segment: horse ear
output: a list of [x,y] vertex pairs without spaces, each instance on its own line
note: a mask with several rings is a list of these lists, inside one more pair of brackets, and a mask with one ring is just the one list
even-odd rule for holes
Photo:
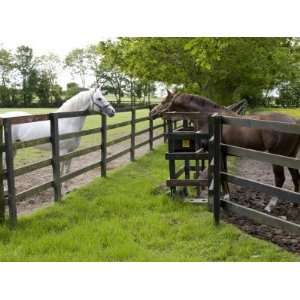
[[168,98],[169,96],[173,96],[173,94],[168,88],[167,90],[167,94]]

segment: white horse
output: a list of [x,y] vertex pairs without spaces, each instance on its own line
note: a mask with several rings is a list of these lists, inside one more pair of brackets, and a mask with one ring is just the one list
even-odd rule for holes
[[[115,116],[115,110],[102,94],[100,88],[99,87],[86,91],[82,91],[65,102],[56,112],[70,112],[79,111],[100,112],[110,117]],[[36,122],[12,125],[12,142],[21,141],[27,141],[46,137],[50,137],[50,121],[40,121]],[[86,116],[79,116],[81,117],[64,118],[60,118],[58,122],[59,135],[81,131],[85,123]],[[66,139],[60,141],[60,155],[64,155],[77,149],[80,144],[80,137],[74,137]],[[7,118],[11,117],[32,115],[26,112],[14,111],[16,112],[7,112],[0,115],[1,118]],[[71,163],[72,159],[62,162],[61,176],[70,172]],[[51,144],[46,144],[34,146],[39,149],[51,151]]]

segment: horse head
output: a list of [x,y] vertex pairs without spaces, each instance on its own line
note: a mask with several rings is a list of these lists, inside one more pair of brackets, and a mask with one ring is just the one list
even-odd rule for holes
[[157,105],[151,110],[150,114],[150,118],[155,119],[161,117],[164,112],[170,111],[170,107],[171,107],[173,99],[175,94],[167,90],[167,96],[163,99],[161,103]]
[[91,97],[91,104],[89,108],[90,111],[93,111],[102,113],[110,117],[113,117],[115,114],[115,110],[111,104],[109,102],[103,95],[99,86],[94,89],[92,94]]

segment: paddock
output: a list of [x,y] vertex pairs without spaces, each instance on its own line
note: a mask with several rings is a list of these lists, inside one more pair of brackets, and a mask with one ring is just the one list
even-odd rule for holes
[[[102,143],[94,145],[91,141],[90,134],[96,137],[97,141],[106,141],[106,156],[104,170],[116,168],[128,161],[136,159],[166,140],[168,129],[173,128],[175,133],[191,135],[191,131],[182,132],[180,121],[170,118],[171,122],[166,121],[149,119],[148,115],[150,107],[142,107],[138,109],[123,109],[119,111],[120,118],[106,125],[106,136],[103,140],[102,124],[103,115],[90,115],[87,120],[92,120],[81,133],[77,133],[86,139],[81,148],[70,155],[77,158],[68,179],[60,178],[61,182],[68,180],[73,183],[71,190],[86,184],[96,177],[100,176],[105,177],[105,173],[101,175],[102,159]],[[245,231],[276,243],[290,250],[299,252],[299,225],[298,218],[286,213],[288,220],[283,220],[280,214],[284,209],[284,203],[281,203],[281,210],[270,216],[266,215],[262,210],[257,213],[252,210],[260,210],[255,204],[255,200],[252,201],[253,208],[248,212],[246,207],[249,202],[249,195],[255,193],[256,197],[259,191],[255,191],[255,186],[250,193],[246,188],[235,188],[236,185],[232,185],[232,199],[236,204],[226,202],[220,197],[219,201],[220,207],[213,199],[214,216],[217,224],[220,218],[238,226]],[[27,156],[23,154],[25,159],[16,159],[14,168],[16,188],[16,200],[24,200],[16,202],[16,206],[21,214],[42,206],[51,202],[55,185],[53,178],[53,166],[47,158],[30,165]],[[186,176],[181,180],[189,180],[188,184],[181,184],[177,181],[167,182],[170,187],[178,185],[184,186],[193,185],[197,178],[190,179],[190,171],[197,171],[198,166],[203,171],[204,161],[196,166],[186,165],[175,173]],[[27,152],[34,143],[46,141],[31,141],[27,143],[12,145],[23,149]],[[36,120],[43,118],[50,118],[49,114],[30,117]],[[299,195],[289,191],[287,197],[292,196],[296,203]],[[45,192],[45,185],[38,186],[43,179],[49,187]],[[260,203],[268,198],[259,193]],[[212,125],[213,130],[210,134],[210,138],[214,137],[215,125]],[[214,187],[211,192],[215,193],[215,180],[209,183]],[[257,214],[260,218],[254,218],[254,222],[248,218]],[[259,154],[260,160],[267,158],[265,154]],[[289,127],[294,133],[298,132],[298,127],[293,128]],[[3,175],[7,180],[7,171],[3,170]],[[231,149],[231,154],[237,154],[236,149]],[[289,166],[296,161],[285,161]],[[17,118],[12,121],[21,122],[22,120]],[[3,144],[4,153],[8,146]],[[210,154],[216,154],[215,150],[211,150]],[[238,119],[237,124],[241,125],[242,121]],[[242,173],[248,178],[248,172]],[[276,123],[265,126],[276,126]],[[195,139],[192,145],[198,144]],[[239,169],[235,175],[239,176]],[[29,178],[27,171],[31,172]],[[219,175],[224,176],[220,170]],[[256,222],[260,220],[261,226]],[[222,149],[226,146],[221,144]],[[22,186],[25,191],[21,192]],[[170,179],[176,181],[175,177]],[[60,161],[65,157],[60,157]],[[273,229],[274,224],[277,229]],[[271,235],[276,237],[271,239]],[[267,180],[272,181],[271,177]],[[237,108],[240,109],[240,103]],[[269,161],[272,157],[267,159]]]
[[[107,118],[103,115],[91,115],[92,121],[88,122],[88,128],[81,131],[61,136],[54,125],[50,137],[21,143],[11,143],[9,134],[12,124],[31,122],[50,119],[53,125],[59,118],[74,117],[87,114],[86,112],[56,113],[4,119],[0,129],[6,132],[5,140],[9,142],[2,145],[2,153],[6,153],[7,170],[2,170],[2,178],[8,182],[8,197],[6,201],[3,195],[1,201],[1,215],[4,220],[6,203],[8,204],[9,218],[12,226],[16,225],[17,213],[17,203],[21,203],[18,207],[22,210],[22,202],[26,201],[27,205],[23,205],[25,212],[29,205],[39,207],[43,202],[48,203],[53,199],[59,202],[62,192],[62,183],[80,176],[82,180],[73,182],[73,188],[86,183],[98,175],[105,177],[107,169],[121,165],[128,160],[134,161],[136,157],[145,153],[148,149],[152,150],[155,145],[163,140],[165,126],[160,120],[153,122],[148,116],[149,106],[136,108],[123,108],[119,110],[120,119],[107,125]],[[48,152],[49,156],[32,163],[32,157],[22,160],[22,153],[16,167],[12,154],[12,149],[21,149],[26,151],[28,157],[30,147],[48,142],[52,143],[52,154]],[[63,156],[59,155],[58,140],[69,138],[73,136],[85,137],[85,141],[80,149]],[[60,176],[59,167],[62,161],[70,158],[76,158],[77,161],[70,173],[64,176]],[[86,177],[85,172],[91,173]],[[2,196],[4,185],[2,183]],[[90,138],[94,135],[94,141]],[[42,201],[36,201],[37,197]],[[41,157],[36,153],[37,158]],[[54,191],[54,196],[50,191]]]

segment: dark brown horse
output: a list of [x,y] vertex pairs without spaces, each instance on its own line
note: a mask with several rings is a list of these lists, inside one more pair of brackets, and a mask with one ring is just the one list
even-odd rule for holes
[[[300,137],[294,134],[283,133],[276,131],[245,127],[238,127],[225,125],[223,130],[222,141],[227,144],[260,151],[266,151],[275,154],[292,157],[296,157],[300,143]],[[203,121],[198,123],[197,127],[202,129],[204,132],[208,132],[208,116],[216,112],[225,115],[238,116],[237,114],[223,107],[204,97],[189,94],[179,93],[173,94],[168,91],[167,97],[151,111],[150,116],[153,118],[161,117],[163,113],[168,111],[187,112],[200,112],[204,114]],[[253,114],[242,117],[259,120],[284,122],[293,124],[300,123],[300,121],[281,113],[266,113],[262,114]],[[273,170],[275,178],[275,186],[282,187],[285,181],[284,168],[278,165],[273,165]],[[299,192],[300,177],[298,169],[289,168],[296,192]],[[271,201],[265,209],[270,212],[272,208],[277,204],[277,197],[272,197]]]

